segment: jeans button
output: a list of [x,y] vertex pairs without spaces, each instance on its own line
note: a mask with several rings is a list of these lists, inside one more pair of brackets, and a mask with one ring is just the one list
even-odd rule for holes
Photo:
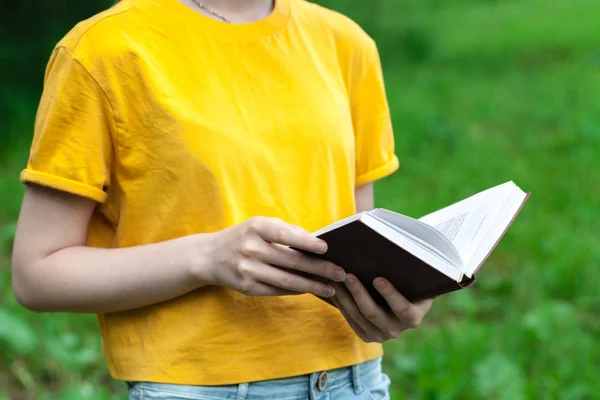
[[328,378],[328,373],[325,371],[324,371],[319,374],[317,382],[317,387],[319,391],[322,391],[326,389]]

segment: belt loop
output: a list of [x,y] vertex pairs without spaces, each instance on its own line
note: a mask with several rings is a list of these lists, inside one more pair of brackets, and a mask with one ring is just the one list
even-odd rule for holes
[[243,383],[238,385],[238,389],[237,393],[236,400],[245,400],[247,397],[249,387],[249,383]]
[[360,380],[360,364],[356,364],[358,365],[354,365],[351,367],[352,373],[352,379],[353,387],[355,394],[359,394],[363,392],[364,389]]

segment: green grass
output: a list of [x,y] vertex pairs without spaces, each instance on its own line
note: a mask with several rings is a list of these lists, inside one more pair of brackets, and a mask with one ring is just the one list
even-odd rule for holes
[[[600,36],[600,3],[591,0],[435,1],[408,1],[402,6],[408,14],[384,13],[384,29],[379,33],[394,124],[401,171],[376,186],[377,204],[417,217],[505,180],[513,180],[533,194],[524,211],[478,276],[476,287],[438,299],[422,327],[387,345],[386,370],[392,378],[394,399],[592,399],[600,392],[600,347],[595,343],[600,331],[600,295],[596,287],[600,279],[600,169],[596,160],[600,155]],[[35,398],[80,399],[124,398],[123,387],[107,379],[93,316],[37,315],[22,310],[11,295],[9,268],[0,270],[0,366],[0,387],[8,394],[30,395]],[[4,249],[1,266],[8,267],[10,242],[22,191],[17,179],[25,156],[23,149],[0,167],[0,244]]]

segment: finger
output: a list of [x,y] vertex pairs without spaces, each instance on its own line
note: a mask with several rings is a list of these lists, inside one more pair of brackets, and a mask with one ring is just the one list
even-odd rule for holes
[[291,269],[326,278],[333,281],[340,282],[344,281],[346,277],[345,271],[340,267],[328,261],[309,256],[293,249],[276,245],[269,243],[263,242],[264,250],[262,250],[258,256],[263,262],[273,265]]
[[358,308],[364,317],[381,331],[385,335],[387,339],[392,338],[397,338],[402,332],[404,330],[401,322],[396,318],[389,315],[389,314],[376,304],[372,297],[358,278],[353,275],[348,275],[345,284],[352,296]]
[[353,321],[365,332],[365,336],[371,341],[384,342],[386,338],[383,332],[366,318],[359,309],[355,302],[355,301],[351,294],[346,287],[341,284],[335,284],[336,292],[336,300],[338,301],[340,310],[343,310],[346,318]]
[[304,229],[284,222],[280,220],[271,218],[256,218],[251,221],[249,225],[249,229],[254,232],[267,241],[318,254],[323,254],[327,251],[327,246],[326,242],[305,231]]
[[252,290],[246,293],[242,292],[244,294],[251,296],[282,296],[299,295],[302,294],[294,291],[290,291],[261,282],[255,282],[252,288]]
[[343,307],[340,303],[336,296],[331,298],[334,305],[340,312],[345,319],[348,324],[358,337],[365,342],[369,342],[369,338],[368,338],[366,333],[347,313]]
[[262,264],[255,267],[247,272],[257,281],[264,283],[289,291],[301,293],[309,293],[321,297],[332,297],[335,293],[335,289],[331,285],[303,277],[267,264]]
[[376,289],[384,298],[389,305],[393,312],[406,327],[413,328],[419,325],[426,311],[416,307],[399,292],[394,287],[390,282],[383,278],[376,278],[373,283]]
[[431,307],[433,303],[434,299],[427,299],[412,304],[418,308],[420,312],[424,315],[428,312]]

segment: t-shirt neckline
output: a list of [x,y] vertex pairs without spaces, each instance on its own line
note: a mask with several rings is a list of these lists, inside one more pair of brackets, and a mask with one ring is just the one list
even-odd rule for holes
[[268,36],[275,33],[286,24],[290,16],[290,0],[275,0],[273,9],[267,17],[250,23],[229,23],[214,19],[192,9],[178,0],[156,0],[169,8],[174,17],[186,21],[192,21],[202,30],[213,35],[233,39],[247,39]]

